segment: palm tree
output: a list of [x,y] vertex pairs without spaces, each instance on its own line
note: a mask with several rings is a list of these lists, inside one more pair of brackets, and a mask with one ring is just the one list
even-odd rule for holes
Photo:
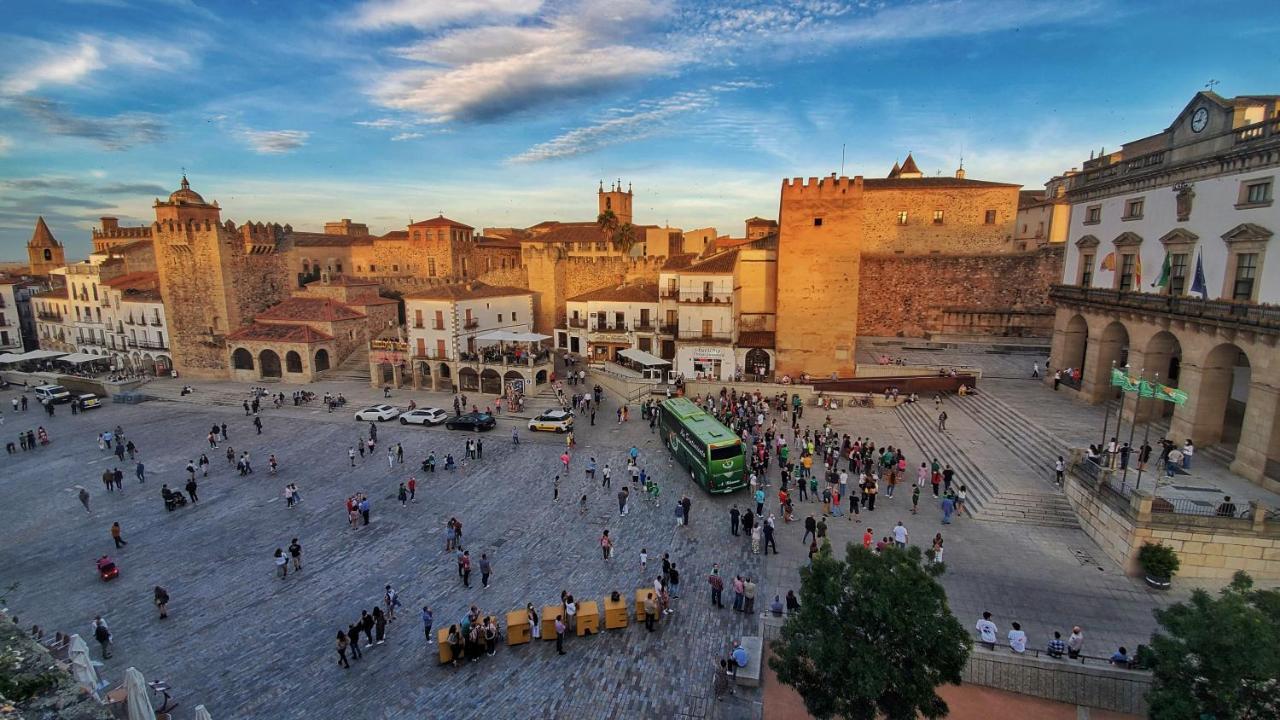
[[620,223],[615,213],[611,210],[606,210],[597,217],[597,223],[606,239],[614,244],[625,254],[629,253],[635,242],[635,227],[630,223]]

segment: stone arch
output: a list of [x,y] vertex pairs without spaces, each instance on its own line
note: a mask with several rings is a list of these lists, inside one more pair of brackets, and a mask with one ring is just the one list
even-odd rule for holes
[[233,369],[242,370],[253,370],[255,365],[252,354],[246,349],[242,347],[236,349],[232,354],[232,363]]
[[1106,324],[1096,335],[1089,338],[1090,347],[1086,353],[1085,366],[1081,373],[1082,390],[1091,403],[1105,402],[1118,396],[1119,390],[1110,385],[1110,374],[1113,367],[1122,368],[1127,362],[1130,337],[1127,326],[1117,320]]
[[458,371],[459,388],[464,391],[477,391],[480,387],[480,380],[478,372],[474,368],[464,367]]
[[142,357],[142,370],[150,373],[154,375],[156,370],[155,362],[153,356],[149,353],[144,353]]
[[451,371],[450,366],[446,363],[441,362],[438,366],[438,374],[441,379],[447,379],[451,377]]
[[172,361],[167,355],[157,355],[155,358],[155,367],[157,374],[168,373],[172,370]]
[[771,366],[771,357],[767,350],[760,348],[753,348],[748,350],[745,356],[745,370],[748,374],[755,375],[769,375]]
[[535,376],[535,384],[540,385],[545,384],[548,380],[548,374],[546,370],[538,370]]
[[429,379],[432,374],[431,363],[426,361],[418,361],[417,364],[418,374],[423,378]]
[[501,377],[497,371],[491,368],[485,368],[480,375],[480,391],[486,394],[499,395],[502,391],[502,382]]
[[259,354],[258,360],[260,371],[260,376],[264,378],[280,378],[282,375],[280,357],[276,352],[270,349],[264,349]]
[[317,372],[324,371],[330,369],[330,359],[328,349],[321,348],[316,351],[314,361],[314,367]]
[[285,367],[287,372],[292,373],[303,373],[303,366],[301,356],[296,351],[290,350],[285,357]]
[[[1222,445],[1233,446],[1238,443],[1249,398],[1249,387],[1252,376],[1252,364],[1245,351],[1233,343],[1222,343],[1210,350],[1200,364],[1200,383],[1193,403],[1182,406],[1181,412],[1191,412],[1191,437],[1197,445]],[[1187,438],[1172,438],[1179,442]]]
[[[1087,354],[1089,330],[1087,321],[1081,314],[1076,314],[1069,320],[1063,333],[1062,358],[1054,358],[1057,368],[1064,371],[1068,369],[1079,370],[1082,378],[1085,368],[1085,359]],[[1063,378],[1069,384],[1075,384],[1068,378]]]

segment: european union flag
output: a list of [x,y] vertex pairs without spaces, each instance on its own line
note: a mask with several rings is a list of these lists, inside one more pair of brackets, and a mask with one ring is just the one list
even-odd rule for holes
[[1202,252],[1197,254],[1197,258],[1192,285],[1190,289],[1191,293],[1199,293],[1203,299],[1207,299],[1207,285],[1203,269],[1202,260]]

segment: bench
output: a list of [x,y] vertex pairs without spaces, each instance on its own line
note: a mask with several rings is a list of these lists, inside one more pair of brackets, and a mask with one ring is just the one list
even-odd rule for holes
[[[749,687],[758,687],[761,682],[761,678],[763,658],[763,638],[759,636],[745,636],[740,639],[741,646],[746,650],[748,657],[748,662],[746,666],[737,668],[734,678],[738,685]],[[731,666],[737,664],[730,660]]]

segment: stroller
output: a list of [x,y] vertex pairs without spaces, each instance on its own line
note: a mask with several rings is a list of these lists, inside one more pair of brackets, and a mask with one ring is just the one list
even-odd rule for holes
[[166,486],[161,490],[166,510],[171,512],[180,507],[185,507],[187,503],[186,497],[180,492],[176,492],[169,490]]
[[112,580],[118,577],[119,573],[118,567],[110,557],[104,555],[96,561],[96,566],[99,577],[104,582]]

